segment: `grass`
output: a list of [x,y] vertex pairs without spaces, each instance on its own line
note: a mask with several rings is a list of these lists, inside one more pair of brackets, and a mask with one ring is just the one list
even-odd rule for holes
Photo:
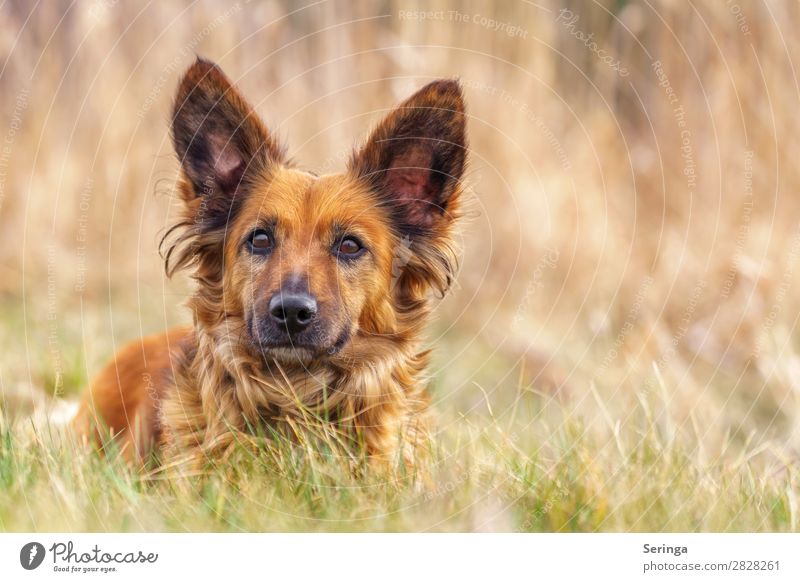
[[562,405],[540,394],[525,406],[521,397],[504,422],[485,410],[466,417],[442,419],[435,447],[416,470],[375,473],[359,458],[346,457],[337,447],[301,440],[297,445],[270,438],[235,451],[232,457],[200,478],[164,479],[126,464],[112,453],[107,458],[69,442],[47,427],[34,429],[30,419],[0,426],[0,531],[504,531],[527,532],[660,531],[797,531],[798,467],[780,456],[778,445],[724,447],[738,452],[709,456],[702,445],[702,436],[672,428],[652,416],[653,394],[642,393],[624,428],[616,418],[598,425],[567,413]]

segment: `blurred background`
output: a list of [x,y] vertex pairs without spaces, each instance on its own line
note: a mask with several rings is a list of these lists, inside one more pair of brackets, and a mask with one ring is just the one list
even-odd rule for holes
[[236,81],[303,167],[322,173],[343,170],[351,149],[392,105],[435,77],[460,77],[470,113],[469,218],[462,231],[464,251],[458,284],[439,309],[429,337],[436,350],[433,392],[445,425],[488,416],[523,429],[545,423],[553,406],[611,433],[635,421],[630,411],[648,410],[665,431],[694,434],[707,450],[722,450],[733,443],[776,442],[793,456],[800,444],[800,336],[796,331],[800,309],[799,41],[800,7],[793,1],[436,2],[327,0],[304,3],[266,1],[118,2],[111,0],[35,3],[13,0],[0,7],[0,383],[8,409],[40,386],[53,396],[74,396],[122,343],[191,319],[182,305],[191,289],[184,275],[167,281],[156,243],[178,212],[173,187],[178,169],[168,139],[168,114],[176,82],[197,54],[216,61]]

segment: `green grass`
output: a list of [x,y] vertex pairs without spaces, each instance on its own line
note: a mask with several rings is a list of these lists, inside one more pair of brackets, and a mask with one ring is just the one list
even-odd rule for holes
[[[438,336],[433,389],[438,430],[431,453],[416,473],[375,474],[358,458],[346,458],[333,446],[265,440],[255,449],[242,447],[231,460],[209,469],[207,476],[181,480],[154,479],[118,460],[75,446],[42,428],[35,432],[23,406],[10,406],[9,394],[28,391],[28,385],[52,387],[55,366],[41,346],[46,346],[48,326],[28,324],[29,344],[15,342],[11,325],[0,329],[0,338],[8,347],[0,371],[0,531],[527,531],[536,532],[649,531],[798,531],[799,468],[785,429],[757,433],[739,428],[749,409],[725,408],[707,395],[730,393],[724,381],[709,384],[706,400],[690,401],[674,380],[638,371],[623,385],[609,380],[595,384],[578,379],[556,392],[541,391],[512,358],[492,354],[478,342],[461,352],[458,332]],[[124,339],[137,336],[138,326],[123,331],[113,345],[101,321],[87,317],[79,327],[65,321],[60,348],[61,394],[74,400],[90,376]],[[770,403],[765,418],[775,419],[792,408]],[[448,358],[459,352],[461,365],[450,365]],[[560,359],[568,363],[572,354],[565,350]],[[603,351],[587,356],[602,361]],[[681,407],[692,412],[681,418]],[[147,322],[155,330],[159,322]]]
[[792,531],[797,529],[798,470],[772,460],[768,445],[730,457],[703,460],[696,442],[678,437],[669,439],[639,411],[634,411],[643,421],[608,440],[597,436],[602,432],[575,419],[561,418],[557,426],[520,424],[514,432],[488,417],[480,423],[463,418],[451,420],[422,472],[428,477],[399,472],[391,477],[354,469],[352,464],[305,447],[269,442],[254,452],[242,449],[234,458],[200,478],[177,480],[149,479],[124,463],[36,434],[32,439],[24,421],[12,429],[4,425],[0,434],[0,529],[7,531],[525,531],[587,532],[598,531]]

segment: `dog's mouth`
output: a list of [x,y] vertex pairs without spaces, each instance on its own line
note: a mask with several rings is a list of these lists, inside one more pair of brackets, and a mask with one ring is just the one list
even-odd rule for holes
[[275,358],[284,361],[308,363],[314,361],[323,360],[333,357],[343,349],[350,339],[350,329],[345,329],[333,342],[317,343],[304,342],[301,337],[296,340],[290,338],[283,338],[276,340],[269,338],[260,338],[258,333],[254,334],[255,346],[265,358]]

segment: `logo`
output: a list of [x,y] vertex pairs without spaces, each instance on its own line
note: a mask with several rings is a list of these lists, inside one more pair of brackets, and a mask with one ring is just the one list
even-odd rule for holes
[[41,565],[45,557],[46,552],[44,546],[37,542],[30,542],[23,546],[20,552],[20,562],[23,568],[27,570],[33,570]]

